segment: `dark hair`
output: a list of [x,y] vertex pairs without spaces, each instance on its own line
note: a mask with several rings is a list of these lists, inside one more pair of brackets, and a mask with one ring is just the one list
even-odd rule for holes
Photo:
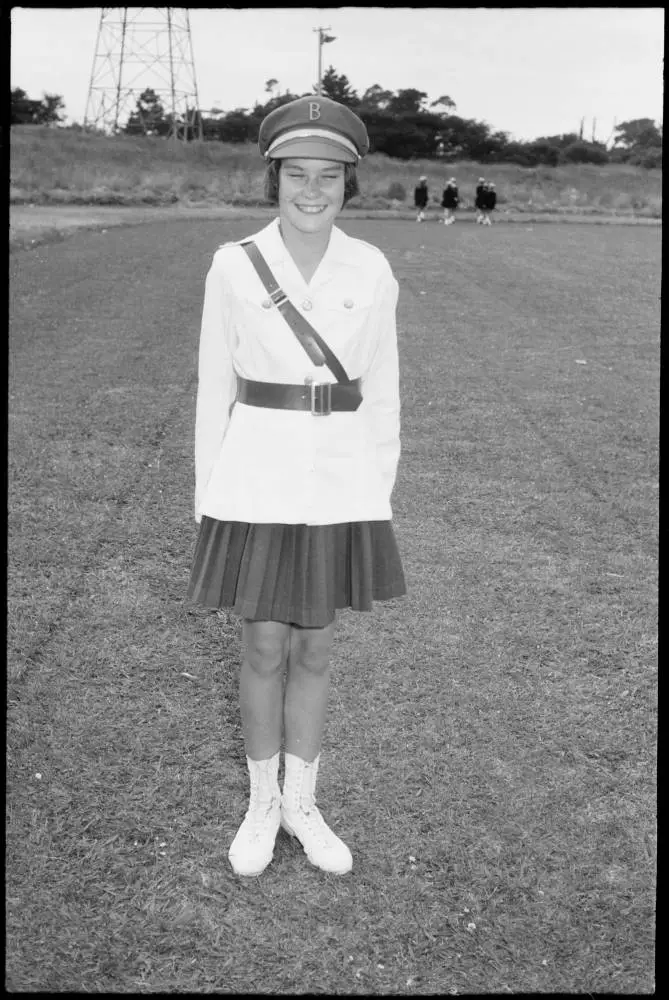
[[[282,159],[270,159],[266,167],[265,180],[265,198],[272,204],[278,204],[279,186],[279,175]],[[343,204],[359,194],[356,164],[345,162],[344,167],[344,193]]]

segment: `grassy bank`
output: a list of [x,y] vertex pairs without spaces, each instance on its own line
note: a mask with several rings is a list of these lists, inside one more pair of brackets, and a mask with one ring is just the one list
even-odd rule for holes
[[[24,126],[11,129],[10,199],[13,204],[102,205],[143,205],[196,204],[250,206],[263,204],[263,165],[255,146],[209,143],[185,145],[147,137],[104,137],[57,129]],[[400,161],[377,153],[364,160],[360,170],[360,195],[350,203],[350,208],[383,209],[410,206],[417,176],[426,174],[435,207],[447,177],[457,176],[465,211],[472,208],[474,186],[482,172],[497,184],[499,213],[511,212],[609,215],[657,218],[661,216],[662,171],[624,165],[581,165],[529,168],[506,164],[483,168],[479,163],[465,162],[445,165],[426,160]],[[404,201],[390,196],[397,184],[402,185],[407,195]]]

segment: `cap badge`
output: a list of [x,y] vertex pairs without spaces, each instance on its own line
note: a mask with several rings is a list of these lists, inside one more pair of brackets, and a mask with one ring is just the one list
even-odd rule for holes
[[312,121],[320,119],[321,115],[320,106],[317,102],[309,102],[309,119]]

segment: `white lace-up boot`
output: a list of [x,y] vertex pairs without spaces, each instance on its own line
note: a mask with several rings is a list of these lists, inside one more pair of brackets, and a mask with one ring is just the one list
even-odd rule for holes
[[330,830],[315,803],[315,787],[320,754],[311,764],[290,753],[286,753],[284,783],[281,804],[281,824],[288,834],[297,838],[301,843],[309,861],[315,866],[327,872],[345,874],[352,869],[352,855],[347,845]]
[[273,858],[273,850],[280,823],[281,794],[278,782],[279,751],[272,757],[265,760],[253,760],[247,756],[247,763],[250,775],[250,797],[248,809],[244,819],[229,849],[228,856],[232,867],[237,875],[254,876],[261,874]]

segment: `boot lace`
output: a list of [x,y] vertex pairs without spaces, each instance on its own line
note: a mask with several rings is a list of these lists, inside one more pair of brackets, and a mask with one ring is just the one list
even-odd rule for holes
[[252,788],[248,807],[243,823],[253,840],[258,840],[266,834],[268,822],[280,804],[280,796],[269,793],[269,797],[261,794],[259,788]]
[[274,796],[269,799],[262,800],[257,796],[252,796],[243,823],[252,840],[256,841],[266,836],[268,823],[276,811],[279,804],[279,799]]
[[325,848],[333,848],[338,847],[341,842],[334,832],[329,828],[317,806],[312,802],[300,803],[299,814],[309,833]]

